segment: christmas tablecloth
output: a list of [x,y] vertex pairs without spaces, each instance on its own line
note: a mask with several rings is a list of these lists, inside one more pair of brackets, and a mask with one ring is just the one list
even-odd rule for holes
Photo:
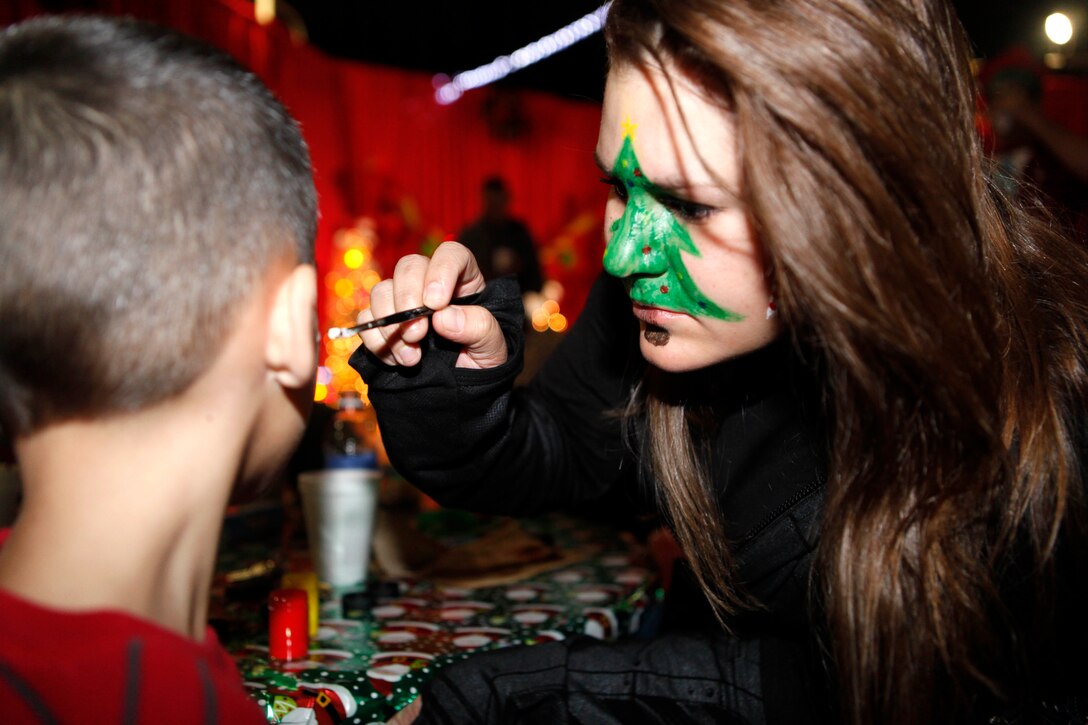
[[[577,562],[511,583],[470,589],[413,580],[387,581],[365,593],[332,592],[323,597],[319,629],[306,658],[292,663],[272,660],[268,654],[267,635],[251,627],[231,629],[246,611],[252,616],[252,606],[216,608],[220,630],[254,699],[263,707],[270,723],[304,722],[365,724],[384,722],[418,695],[422,685],[435,670],[481,650],[559,640],[581,633],[607,640],[638,631],[647,607],[658,596],[653,575],[642,557],[613,530],[574,519],[556,516],[521,523],[561,545],[575,545],[593,553]],[[245,554],[234,552],[235,566]]]

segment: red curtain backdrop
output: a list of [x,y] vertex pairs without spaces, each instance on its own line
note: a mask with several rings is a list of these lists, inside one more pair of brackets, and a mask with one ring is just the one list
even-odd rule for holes
[[1079,134],[1088,136],[1088,77],[1069,75],[1051,75],[1044,78],[1043,89],[1043,105],[1046,115],[1057,120],[1069,129]]
[[[312,155],[321,209],[317,249],[318,268],[328,268],[334,233],[364,215],[375,220],[379,241],[373,253],[383,275],[391,274],[395,261],[404,254],[429,250],[438,241],[452,237],[479,212],[479,185],[492,174],[504,176],[512,192],[512,212],[528,224],[538,244],[548,276],[564,284],[563,310],[571,318],[579,311],[590,282],[599,269],[602,247],[601,219],[606,194],[593,160],[600,106],[539,93],[492,88],[471,91],[455,104],[443,107],[434,102],[432,81],[428,75],[334,59],[299,40],[280,20],[264,27],[253,20],[254,5],[244,0],[200,0],[172,2],[157,0],[85,0],[75,3],[16,0],[0,6],[0,25],[61,6],[102,13],[132,16],[177,28],[226,50],[261,77],[300,121]],[[358,40],[364,44],[368,34],[408,31],[393,27],[360,27]]]
[[[437,241],[453,237],[479,211],[478,187],[485,177],[496,173],[505,177],[513,193],[513,212],[527,222],[536,239],[547,276],[564,284],[563,312],[572,320],[580,309],[590,282],[599,270],[603,241],[601,222],[605,194],[592,159],[600,107],[539,93],[488,88],[471,91],[450,107],[435,104],[431,79],[421,74],[333,59],[296,38],[281,21],[260,27],[253,18],[254,4],[245,0],[10,0],[0,5],[0,26],[57,7],[139,17],[179,29],[225,49],[260,76],[300,121],[312,153],[321,214],[317,244],[318,267],[329,268],[333,234],[363,216],[373,219],[379,242],[373,253],[383,276],[391,273],[395,261],[404,254],[430,250]],[[1043,96],[1047,113],[1080,133],[1088,134],[1088,81],[1079,76],[1047,76]],[[410,32],[401,28],[359,27],[359,42],[365,44],[368,34]]]

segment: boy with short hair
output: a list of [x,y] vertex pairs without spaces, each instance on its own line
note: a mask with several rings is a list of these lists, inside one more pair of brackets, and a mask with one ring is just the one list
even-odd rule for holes
[[20,461],[24,490],[22,513],[0,551],[0,694],[5,722],[261,723],[265,719],[245,692],[233,663],[206,624],[207,600],[224,509],[235,486],[254,487],[275,473],[292,451],[304,426],[316,370],[314,267],[315,196],[308,154],[296,123],[258,80],[223,54],[175,33],[129,21],[88,18],[41,18],[6,29],[0,36],[0,418]]

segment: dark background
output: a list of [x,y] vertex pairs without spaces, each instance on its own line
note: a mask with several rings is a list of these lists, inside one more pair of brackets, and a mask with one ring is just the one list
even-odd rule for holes
[[[448,75],[480,66],[554,31],[599,7],[598,0],[546,0],[534,3],[521,0],[473,0],[469,2],[374,2],[370,0],[294,0],[291,4],[303,22],[311,43],[335,56]],[[992,57],[1011,44],[1024,44],[1041,55],[1047,48],[1042,24],[1048,13],[1062,9],[1060,0],[953,0],[979,57]],[[569,97],[600,101],[605,70],[603,39],[598,34],[557,55],[509,76],[504,85],[550,91]],[[292,11],[284,8],[281,17]]]

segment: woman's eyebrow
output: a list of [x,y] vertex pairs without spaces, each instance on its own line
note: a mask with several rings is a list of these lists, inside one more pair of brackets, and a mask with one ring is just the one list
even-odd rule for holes
[[[654,178],[644,177],[648,185],[662,194],[679,198],[683,195],[697,189],[705,188],[724,193],[729,197],[731,202],[740,202],[740,195],[736,190],[713,181],[707,181],[703,183],[693,184],[681,177]],[[594,161],[600,171],[604,174],[611,177],[613,173],[612,169],[606,166],[601,159],[599,153],[594,151]]]
[[728,199],[728,203],[733,204],[740,202],[740,195],[735,189],[713,180],[708,180],[696,183],[679,176],[670,177],[646,179],[659,195],[666,195],[681,199],[689,196],[694,192],[705,190],[715,193],[724,194]]

